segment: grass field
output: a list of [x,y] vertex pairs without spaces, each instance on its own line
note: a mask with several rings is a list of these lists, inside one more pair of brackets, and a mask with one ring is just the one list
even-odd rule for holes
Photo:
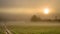
[[60,26],[8,26],[8,27],[12,32],[14,34],[60,34]]
[[[60,23],[58,22],[17,22],[13,21],[15,22],[8,22],[4,23],[10,31],[14,34],[60,34]],[[0,33],[1,31],[2,33],[0,34],[4,34],[3,33],[2,31],[1,28],[2,29],[4,29],[2,28],[0,27],[1,29],[0,29]]]
[[5,34],[3,30],[3,28],[4,27],[0,26],[0,34]]

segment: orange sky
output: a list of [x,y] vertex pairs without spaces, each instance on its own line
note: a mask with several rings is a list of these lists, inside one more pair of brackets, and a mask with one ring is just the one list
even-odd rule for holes
[[1,11],[9,13],[17,13],[15,14],[22,13],[29,13],[27,14],[32,13],[39,13],[40,12],[41,14],[45,7],[46,9],[48,7],[51,13],[56,13],[54,12],[59,13],[60,13],[60,0],[1,0],[0,4],[1,4],[0,8],[1,6],[0,11]]

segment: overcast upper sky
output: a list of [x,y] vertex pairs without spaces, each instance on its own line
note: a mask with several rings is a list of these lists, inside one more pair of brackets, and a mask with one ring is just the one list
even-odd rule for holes
[[[23,11],[23,10],[28,12],[28,11],[36,11],[36,10],[33,10],[37,8],[41,8],[41,7],[49,7],[49,8],[53,8],[56,9],[58,13],[60,13],[60,0],[0,0],[0,7],[2,7],[0,8],[1,9],[1,8],[19,8],[20,11]],[[33,9],[33,8],[35,8]],[[27,10],[27,9],[29,9]],[[15,11],[16,11],[16,10]]]

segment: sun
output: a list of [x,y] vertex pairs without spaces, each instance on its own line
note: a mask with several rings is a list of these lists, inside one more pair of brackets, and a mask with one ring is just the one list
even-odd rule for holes
[[49,13],[49,9],[47,8],[44,9],[44,14],[48,14]]

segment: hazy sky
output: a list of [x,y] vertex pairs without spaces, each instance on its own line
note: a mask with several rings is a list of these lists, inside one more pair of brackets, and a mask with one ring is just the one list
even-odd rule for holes
[[[60,13],[60,0],[0,0],[0,8],[1,6],[0,10],[5,12],[16,13],[31,13],[38,12],[45,8],[47,8],[47,7],[52,10],[54,9],[57,13]],[[40,12],[40,13],[41,13],[42,12]]]

